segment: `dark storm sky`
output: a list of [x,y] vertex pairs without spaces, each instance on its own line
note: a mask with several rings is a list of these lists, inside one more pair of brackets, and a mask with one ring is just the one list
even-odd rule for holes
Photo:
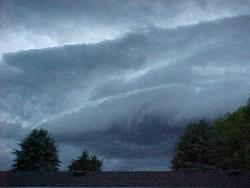
[[[62,169],[65,169],[71,159],[77,155],[84,149],[96,154],[104,159],[104,170],[163,170],[168,169],[173,147],[180,130],[187,122],[202,118],[213,119],[235,109],[244,103],[249,96],[250,76],[250,0],[192,0],[188,1],[160,0],[153,1],[139,0],[83,0],[44,0],[40,1],[12,0],[1,0],[0,5],[0,160],[0,170],[10,168],[14,156],[10,152],[13,147],[17,147],[17,142],[33,128],[47,128],[58,142],[62,161]],[[161,117],[162,123],[153,120],[145,121],[150,116]]]

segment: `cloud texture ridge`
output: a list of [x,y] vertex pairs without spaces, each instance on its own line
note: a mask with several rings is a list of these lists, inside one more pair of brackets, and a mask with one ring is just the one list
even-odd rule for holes
[[[63,162],[61,169],[65,169],[71,159],[85,149],[104,158],[104,170],[164,170],[168,169],[174,145],[184,126],[189,122],[204,118],[212,120],[228,112],[236,109],[245,102],[249,95],[250,79],[250,15],[240,15],[247,12],[249,1],[243,1],[236,6],[233,2],[220,15],[215,7],[224,5],[219,1],[199,3],[196,0],[178,4],[165,1],[157,1],[153,3],[149,1],[127,1],[126,5],[121,1],[108,1],[103,8],[101,1],[86,1],[84,5],[85,11],[76,4],[82,1],[72,4],[68,1],[64,1],[57,6],[58,12],[63,12],[62,17],[69,18],[64,21],[73,25],[71,16],[79,20],[89,19],[93,25],[93,32],[98,31],[97,35],[101,35],[102,31],[112,25],[112,34],[96,38],[91,42],[84,39],[76,40],[82,35],[73,30],[74,36],[65,37],[71,31],[65,30],[65,36],[58,34],[57,30],[41,29],[42,25],[39,25],[24,12],[20,18],[27,18],[25,23],[15,17],[11,17],[4,21],[6,25],[20,24],[21,31],[26,31],[27,26],[32,26],[32,32],[53,42],[41,45],[32,49],[13,52],[21,48],[26,49],[26,45],[22,45],[14,50],[10,47],[8,51],[2,50],[2,58],[0,65],[0,148],[3,152],[0,155],[0,160],[4,162],[3,169],[9,168],[13,157],[9,152],[11,148],[16,147],[16,142],[33,128],[47,128],[59,143],[61,157]],[[44,15],[44,10],[48,10],[47,16],[56,16],[45,25],[52,26],[57,19],[55,11],[45,8],[51,6],[50,2],[39,4],[28,1],[22,6],[16,1],[10,1],[1,5],[10,8],[8,2],[19,9],[26,10],[42,23],[48,18]],[[186,20],[180,16],[187,15],[183,8],[184,4],[188,11],[197,10],[193,15],[200,15],[200,20],[185,16]],[[79,26],[79,33],[83,30],[83,38],[89,31]],[[109,14],[107,10],[110,4],[115,5]],[[71,14],[67,6],[67,2],[75,12]],[[5,12],[10,13],[10,9],[4,8]],[[136,19],[134,13],[129,9],[136,10]],[[93,9],[93,2],[96,7],[96,13]],[[182,15],[177,11],[182,9]],[[3,28],[0,32],[7,32]],[[151,14],[150,18],[144,15]],[[112,19],[114,13],[117,17]],[[169,10],[166,14],[163,10]],[[85,20],[87,26],[89,22]]]

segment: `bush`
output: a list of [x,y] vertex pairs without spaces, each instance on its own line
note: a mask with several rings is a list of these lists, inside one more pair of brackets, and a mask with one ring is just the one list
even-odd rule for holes
[[88,152],[84,151],[77,159],[72,160],[70,166],[68,167],[69,171],[101,171],[103,161],[99,159],[94,155],[89,156]]

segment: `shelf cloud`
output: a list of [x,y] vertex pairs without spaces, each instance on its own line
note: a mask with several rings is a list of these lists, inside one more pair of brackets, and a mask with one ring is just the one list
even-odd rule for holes
[[237,108],[245,102],[249,95],[250,57],[250,18],[248,14],[250,7],[250,1],[212,1],[147,1],[143,0],[133,1],[98,0],[84,1],[10,1],[1,1],[0,8],[0,40],[5,42],[0,44],[1,57],[0,64],[0,147],[1,151],[0,160],[4,163],[1,169],[9,169],[14,156],[10,152],[12,147],[17,147],[17,142],[33,128],[45,128],[54,136],[59,145],[62,169],[66,168],[71,159],[85,149],[104,158],[104,170],[165,170],[169,168],[169,163],[175,143],[187,123],[203,118],[211,120]]
[[220,0],[186,0],[182,1],[168,0],[169,1],[159,0],[154,1],[146,0],[128,0],[124,1],[120,0],[108,0],[104,1],[100,0],[77,0],[73,2],[69,0],[54,1],[46,0],[39,2],[27,0],[3,0],[0,4],[0,38],[2,42],[0,46],[0,53],[25,49],[42,48],[55,46],[59,46],[67,44],[86,43],[94,43],[109,39],[113,39],[125,34],[130,31],[140,28],[148,27],[173,28],[185,25],[194,24],[204,21],[214,20],[229,17],[248,14],[250,10],[250,4],[249,0],[240,0],[236,1],[230,0],[226,1]]

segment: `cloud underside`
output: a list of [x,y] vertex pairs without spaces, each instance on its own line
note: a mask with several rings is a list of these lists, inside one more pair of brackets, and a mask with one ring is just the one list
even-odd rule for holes
[[223,18],[249,14],[250,10],[250,4],[249,0],[230,0],[226,1],[222,0],[184,0],[180,1],[170,0],[167,1],[163,0],[149,1],[151,0],[128,0],[124,1],[118,0],[75,0],[74,2],[67,0],[60,0],[60,2],[53,0],[34,1],[26,0],[2,0],[0,3],[0,39],[3,43],[0,46],[0,53],[20,50],[25,49],[42,48],[75,43],[93,43],[102,41],[106,39],[113,39],[118,36],[123,35],[127,32],[139,28],[147,27],[170,28],[175,28],[179,26],[194,24],[203,21],[209,21]]
[[30,50],[4,54],[0,67],[0,118],[2,129],[0,133],[2,142],[0,146],[5,152],[0,154],[0,159],[6,161],[6,169],[11,162],[7,159],[9,148],[15,146],[16,142],[32,128],[44,128],[49,130],[59,143],[64,169],[68,165],[69,161],[84,149],[97,154],[106,160],[104,166],[106,170],[163,170],[168,168],[174,145],[184,126],[188,122],[202,118],[213,119],[235,109],[245,101],[249,94],[250,82],[250,67],[249,63],[250,55],[250,16],[240,16],[171,29],[152,27],[131,31],[119,37],[94,44],[81,44],[35,50]]

